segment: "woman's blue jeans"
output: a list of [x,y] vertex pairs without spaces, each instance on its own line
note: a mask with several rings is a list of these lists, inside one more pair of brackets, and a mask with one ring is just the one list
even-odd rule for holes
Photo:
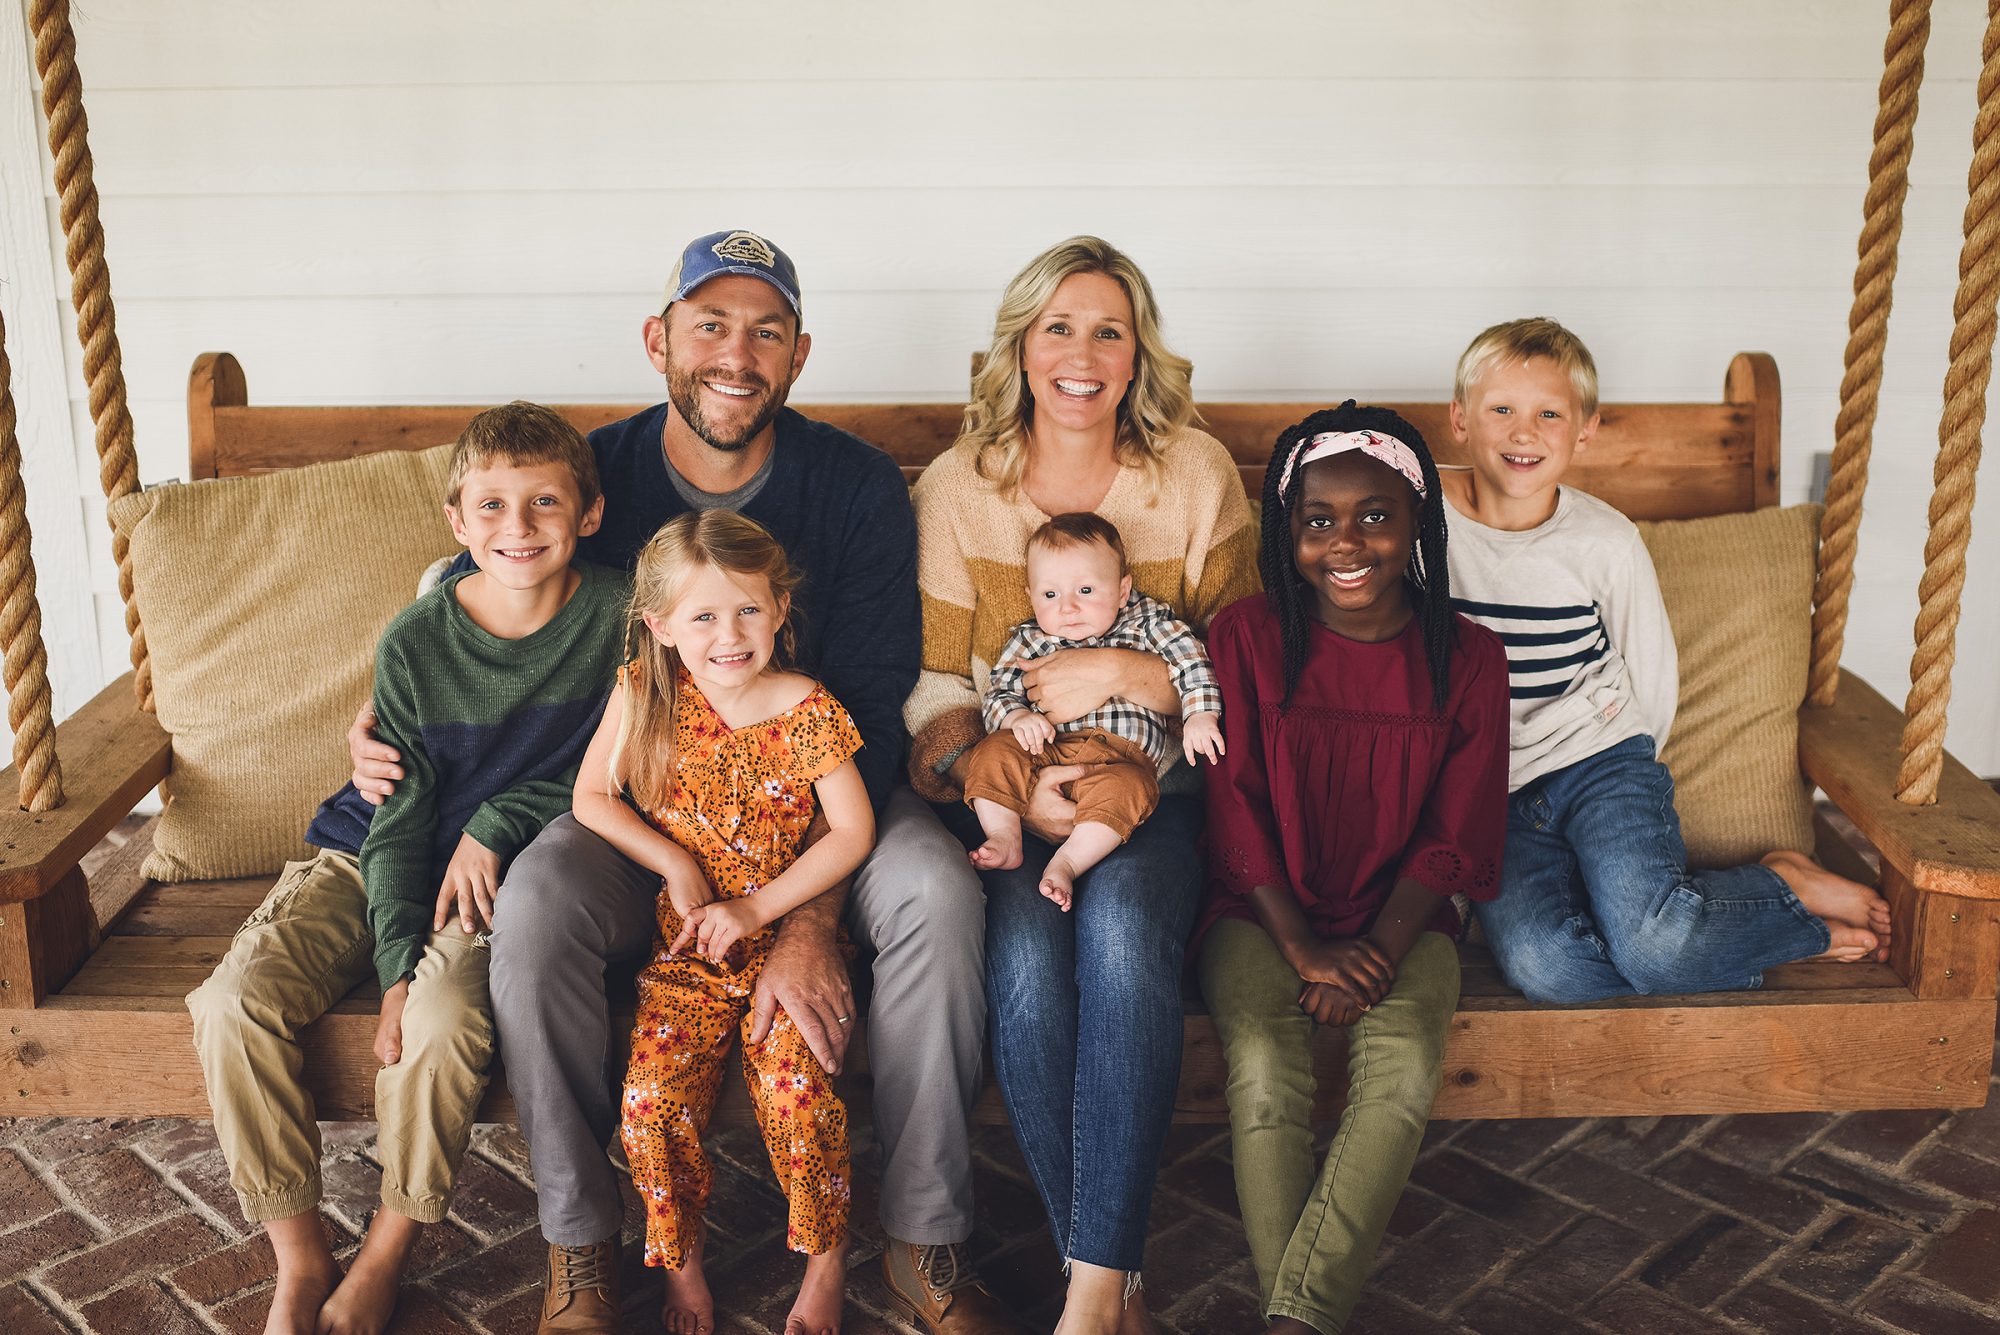
[[1829,932],[1770,868],[1757,864],[1691,873],[1674,805],[1672,776],[1655,757],[1651,738],[1639,736],[1535,780],[1511,795],[1501,891],[1494,900],[1473,907],[1507,981],[1538,1002],[1574,1003],[1635,994],[1681,994],[1758,987],[1764,967],[1817,955],[1829,946]]
[[[1064,1259],[1135,1273],[1142,1268],[1150,1202],[1178,1085],[1184,1032],[1181,984],[1184,954],[1204,877],[1196,846],[1203,813],[1199,798],[1168,795],[1126,843],[1078,880],[1072,911],[1065,913],[1038,892],[1040,872],[1055,849],[1030,834],[1024,838],[1024,864],[1016,870],[981,873],[987,896],[987,990],[994,1064],[1009,1116]],[[973,847],[985,838],[968,809],[939,808],[952,831]]]

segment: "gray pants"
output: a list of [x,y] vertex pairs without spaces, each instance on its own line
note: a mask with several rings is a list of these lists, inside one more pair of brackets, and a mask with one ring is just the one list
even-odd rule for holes
[[[616,1235],[622,1218],[616,1178],[605,1152],[619,1117],[608,1068],[612,1041],[606,991],[607,971],[632,972],[643,962],[654,935],[658,879],[564,814],[551,824],[512,864],[496,906],[490,985],[502,1060],[531,1154],[542,1232],[550,1243],[578,1246]],[[875,1123],[884,1158],[879,1214],[883,1231],[902,1241],[925,1245],[964,1242],[973,1224],[967,1115],[981,1083],[984,1027],[984,895],[961,846],[909,789],[897,789],[878,818],[877,845],[856,876],[847,909],[852,935],[876,956],[867,1025]]]

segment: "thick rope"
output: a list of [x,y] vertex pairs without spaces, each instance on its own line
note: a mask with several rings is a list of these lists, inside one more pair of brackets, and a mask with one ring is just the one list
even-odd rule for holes
[[1930,24],[1930,0],[1893,0],[1860,238],[1834,452],[1822,519],[1808,694],[1811,703],[1824,706],[1834,703],[1848,612],[1861,511],[1866,484],[1908,182],[1908,168]]
[[11,394],[11,367],[5,349],[4,319],[0,319],[0,586],[5,592],[0,604],[0,644],[4,644],[4,676],[22,809],[43,812],[60,805],[63,799],[60,767],[56,751],[53,706],[31,548],[14,405]]
[[[109,502],[138,489],[138,473],[99,210],[67,0],[30,0],[30,19],[57,189],[76,314],[100,465],[100,481]],[[113,548],[139,698],[145,709],[153,708],[150,663],[134,597],[129,543],[113,529]]]
[[1996,298],[2000,298],[2000,6],[1990,7],[1983,43],[1978,105],[1953,330],[1931,504],[1911,679],[1896,796],[1906,804],[1934,803],[1943,761],[1943,747],[1973,501],[1996,328]]

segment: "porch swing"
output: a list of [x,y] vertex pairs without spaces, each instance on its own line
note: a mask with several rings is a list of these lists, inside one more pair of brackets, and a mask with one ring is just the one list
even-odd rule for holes
[[[1878,882],[1894,913],[1893,952],[1888,963],[1783,965],[1759,991],[1543,1007],[1509,990],[1478,946],[1463,947],[1464,994],[1452,1027],[1436,1116],[1454,1118],[1694,1114],[1981,1105],[1988,1094],[2000,977],[2000,797],[1942,749],[2000,281],[2000,13],[1988,23],[1910,693],[1901,712],[1840,665],[1929,17],[1929,0],[1892,0],[1830,487],[1818,532],[1808,664],[1794,688],[1798,766],[1880,855],[1879,876],[1833,824],[1816,822],[1816,855],[1839,872]],[[140,494],[67,0],[31,0],[29,7],[105,492],[134,668],[61,724],[53,722],[4,344],[0,333],[0,631],[16,761],[0,781],[0,1114],[87,1116],[207,1116],[183,996],[209,973],[276,871],[162,880],[154,834],[194,801],[191,746],[173,709],[167,643],[188,638],[146,589],[145,499],[160,492],[192,503],[280,478],[347,478],[364,456],[392,463],[454,437],[471,407],[252,407],[243,370],[227,352],[202,355],[189,380],[191,484]],[[1574,476],[1583,488],[1668,532],[1680,522],[1776,514],[1781,408],[1776,364],[1764,353],[1733,358],[1720,403],[1606,404],[1600,434]],[[302,1033],[307,1075],[323,1119],[372,1115],[375,994],[370,982]],[[883,446],[912,476],[954,441],[961,409],[936,403],[812,407],[808,412]],[[1199,407],[1257,497],[1269,440],[1313,405],[1210,403]],[[1179,1119],[1226,1121],[1220,1048],[1208,1017],[1190,1004]],[[169,809],[115,851],[99,847],[151,788],[164,783]],[[1443,403],[1393,405],[1434,441],[1448,441]],[[583,430],[626,416],[641,405],[564,405],[560,409]],[[510,1118],[504,1080],[495,1080],[481,1118]],[[1343,1059],[1339,1033],[1323,1034],[1324,1076]],[[1002,1119],[991,1088],[978,1115]],[[865,1053],[855,1053],[851,1086],[865,1079]],[[319,572],[304,567],[294,577],[305,592]]]

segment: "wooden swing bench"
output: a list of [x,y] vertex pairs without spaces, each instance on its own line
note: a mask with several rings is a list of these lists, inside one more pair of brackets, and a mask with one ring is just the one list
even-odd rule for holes
[[[1902,806],[1891,796],[1903,715],[1864,683],[1847,676],[1834,706],[1800,711],[1802,769],[1880,853],[1880,884],[1895,910],[1894,954],[1889,964],[1795,964],[1771,970],[1761,991],[1689,997],[1647,997],[1569,1008],[1536,1006],[1507,987],[1481,947],[1464,946],[1463,999],[1453,1024],[1436,1116],[1454,1119],[1978,1106],[1987,1097],[2000,977],[2000,797],[1949,757],[1935,806]],[[115,682],[57,730],[68,802],[40,816],[16,811],[17,771],[0,774],[0,1001],[8,1034],[0,1045],[0,1109],[13,1115],[207,1115],[183,998],[214,966],[271,878],[169,885],[144,881],[137,872],[150,828],[85,871],[78,864],[173,767],[169,737],[136,705],[130,677]],[[1740,354],[1730,366],[1722,403],[1611,405],[1575,480],[1638,519],[1691,518],[1761,509],[1777,502],[1780,416],[1776,364],[1765,354]],[[196,362],[190,388],[191,473],[196,480],[264,472],[377,451],[421,449],[455,436],[472,407],[252,407],[234,357],[210,353]],[[323,1118],[367,1118],[372,1108],[375,993],[369,982],[304,1034],[308,1073]],[[806,411],[883,446],[911,476],[954,440],[962,409],[952,404],[826,405]],[[1270,440],[1309,405],[1212,403],[1200,411],[1239,462],[1248,493],[1257,496]],[[1191,1001],[1177,1117],[1187,1121],[1225,1121],[1223,1062],[1211,1020]],[[1822,819],[1817,853],[1830,867],[1875,881],[1860,851]],[[1396,405],[1434,442],[1449,442],[1443,403]],[[585,431],[631,413],[638,405],[570,405],[561,410]],[[1338,1071],[1343,1039],[1329,1030],[1321,1046],[1324,1077]],[[503,1080],[496,1080],[481,1116],[512,1118]],[[989,1087],[979,1117],[1002,1120],[997,1094]],[[1327,1109],[1335,1107],[1340,1082],[1321,1079]],[[850,1088],[866,1068],[858,1040]]]

